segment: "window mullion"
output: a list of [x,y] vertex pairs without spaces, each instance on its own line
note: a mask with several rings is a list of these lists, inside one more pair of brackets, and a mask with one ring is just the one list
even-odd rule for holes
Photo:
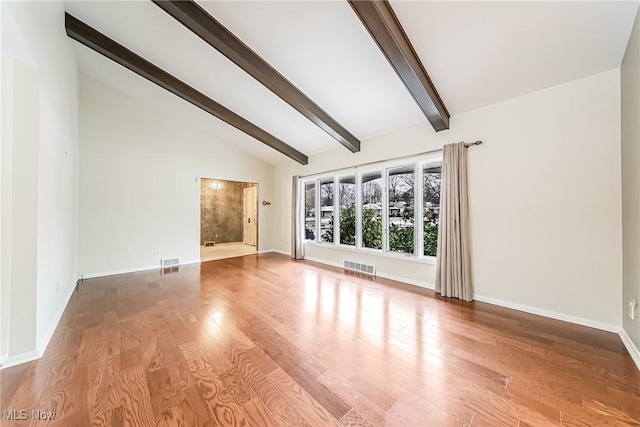
[[355,177],[355,192],[355,222],[356,238],[355,245],[356,249],[362,249],[362,173],[357,173]]
[[414,202],[414,237],[415,241],[414,248],[414,254],[417,258],[423,255],[423,241],[424,237],[423,216],[423,210],[424,204],[423,200],[424,190],[424,183],[422,169],[423,168],[422,163],[419,162],[415,164],[415,173]]
[[315,208],[316,214],[316,229],[315,242],[321,243],[320,233],[321,229],[320,225],[321,223],[321,218],[320,199],[321,201],[320,192],[320,181],[318,178],[315,182],[316,188],[315,198],[316,210]]
[[333,243],[337,246],[340,242],[340,223],[339,214],[340,208],[339,204],[341,195],[339,193],[340,189],[339,182],[339,177],[334,176],[333,181],[333,187],[334,201],[333,214],[334,232]]
[[382,251],[385,253],[389,252],[388,244],[389,222],[389,217],[388,213],[389,209],[389,200],[388,187],[389,189],[388,181],[389,177],[388,175],[389,169],[385,167],[382,171],[382,213]]

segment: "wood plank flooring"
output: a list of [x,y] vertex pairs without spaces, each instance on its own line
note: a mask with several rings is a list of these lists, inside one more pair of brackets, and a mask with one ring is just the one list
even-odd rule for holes
[[[640,426],[640,374],[617,335],[476,302],[470,303],[441,299],[435,293],[386,280],[361,277],[309,262],[295,262],[282,255],[268,254],[221,260],[180,268],[178,272],[163,275],[153,271],[83,281],[73,296],[43,359],[0,371],[2,426],[26,425],[89,426],[513,426]],[[55,419],[35,420],[33,411],[55,414]],[[29,419],[20,421],[7,419],[25,410]]]

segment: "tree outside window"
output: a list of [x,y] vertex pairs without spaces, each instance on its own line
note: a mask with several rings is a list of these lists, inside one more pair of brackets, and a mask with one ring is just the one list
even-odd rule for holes
[[316,224],[316,188],[315,181],[305,182],[305,240],[315,240],[317,235]]
[[388,177],[388,221],[389,225],[388,232],[388,245],[389,251],[407,253],[413,254],[414,250],[414,200],[415,176],[414,165],[410,165],[402,167],[390,169]]
[[441,177],[442,166],[440,164],[425,166],[423,170],[423,228],[424,232],[423,247],[423,254],[429,256],[437,256],[437,251],[438,231],[440,207]]
[[320,192],[320,238],[322,242],[333,242],[333,228],[334,206],[334,182],[333,178],[320,180],[319,190]]
[[339,186],[340,232],[340,243],[346,245],[355,246],[356,234],[356,223],[355,212],[356,194],[355,175],[342,177],[339,180]]
[[362,222],[362,246],[366,248],[377,249],[382,249],[382,171],[377,171],[362,174],[362,183],[361,187],[362,195],[362,204],[361,208]]

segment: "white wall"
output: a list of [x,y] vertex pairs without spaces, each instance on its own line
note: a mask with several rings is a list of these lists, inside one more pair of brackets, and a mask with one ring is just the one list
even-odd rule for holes
[[[21,360],[44,350],[73,289],[77,264],[77,190],[78,112],[78,89],[77,66],[71,42],[64,32],[64,10],[62,2],[2,2],[3,24],[10,22],[9,26],[3,25],[3,64],[11,64],[12,77],[3,76],[3,104],[5,85],[10,86],[12,128],[9,135],[3,134],[3,253],[3,285],[8,282],[10,287],[9,361]],[[7,150],[12,153],[8,159],[4,155]],[[7,261],[10,269],[5,271]]]
[[[168,113],[122,93],[115,89],[88,77],[81,76],[80,173],[80,269],[84,277],[116,272],[159,267],[161,258],[179,257],[182,263],[200,261],[200,184],[195,177],[204,177],[259,183],[259,200],[271,200],[273,193],[273,166],[251,156],[240,150],[178,120]],[[273,249],[271,206],[260,206],[259,219],[259,250]],[[139,84],[152,84],[140,78]],[[155,254],[155,249],[160,249],[160,255]]]
[[631,320],[627,313],[628,302],[634,298],[640,303],[640,13],[636,18],[632,34],[625,54],[621,68],[622,142],[622,199],[623,271],[623,295],[622,299],[623,321],[623,327],[637,348],[640,349],[640,310],[636,310],[635,320]]
[[[406,156],[441,148],[445,143],[482,139],[485,144],[469,150],[469,176],[473,274],[476,297],[540,312],[551,312],[566,318],[607,328],[621,325],[621,232],[620,147],[620,114],[619,69],[607,72],[519,97],[452,117],[450,130],[435,134],[428,124],[362,141],[362,152],[354,155],[340,149],[312,156],[307,167],[287,163],[276,168],[277,206],[280,210],[276,249],[290,252],[290,183],[292,174],[304,175],[399,156]],[[407,261],[375,262],[376,258],[330,248],[306,247],[306,255],[340,264],[344,258],[377,263],[380,275],[404,278],[409,282],[433,285],[434,266]]]
[[[37,267],[38,127],[32,124],[38,122],[38,74],[35,66],[19,61],[3,59],[3,104],[9,107],[9,111],[3,111],[3,134],[2,148],[3,168],[2,209],[3,215],[2,253],[3,257],[3,305],[8,309],[3,311],[3,332],[9,334],[4,338],[7,357],[34,351],[36,347],[37,303],[36,297]],[[9,305],[5,304],[4,296],[8,297]]]

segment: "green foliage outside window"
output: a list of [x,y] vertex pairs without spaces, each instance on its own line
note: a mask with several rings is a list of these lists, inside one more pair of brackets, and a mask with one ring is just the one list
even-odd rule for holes
[[435,215],[432,212],[426,211],[425,212],[423,220],[424,234],[424,255],[433,256],[435,257],[437,253],[438,231],[438,226]]
[[389,248],[391,251],[395,251],[407,253],[414,253],[414,213],[412,208],[408,208],[403,210],[402,217],[403,223],[411,225],[400,226],[395,224],[391,224],[389,230]]
[[372,209],[363,209],[362,214],[362,242],[364,247],[376,249],[382,249],[382,218],[376,214],[376,211]]
[[[368,209],[364,209],[362,213],[362,228],[363,246],[369,248],[378,249],[382,249],[382,226],[381,217],[376,214],[375,210]],[[355,206],[351,206],[340,211],[340,244],[355,246],[355,227],[356,223],[355,212]],[[323,236],[324,241],[329,242],[333,242],[334,230],[334,222],[332,218],[326,231]]]
[[[414,241],[414,221],[412,209],[407,209],[403,214],[403,220],[412,224],[404,227],[392,224],[389,231],[389,246],[390,250],[408,253],[413,253]],[[381,218],[373,209],[364,209],[362,213],[362,227],[363,247],[377,249],[382,249],[382,225]],[[438,224],[435,216],[432,212],[426,211],[423,219],[424,235],[423,250],[424,255],[437,256]],[[340,244],[355,246],[355,205],[340,211]],[[333,242],[334,234],[334,222],[332,218],[323,236],[324,242]]]

